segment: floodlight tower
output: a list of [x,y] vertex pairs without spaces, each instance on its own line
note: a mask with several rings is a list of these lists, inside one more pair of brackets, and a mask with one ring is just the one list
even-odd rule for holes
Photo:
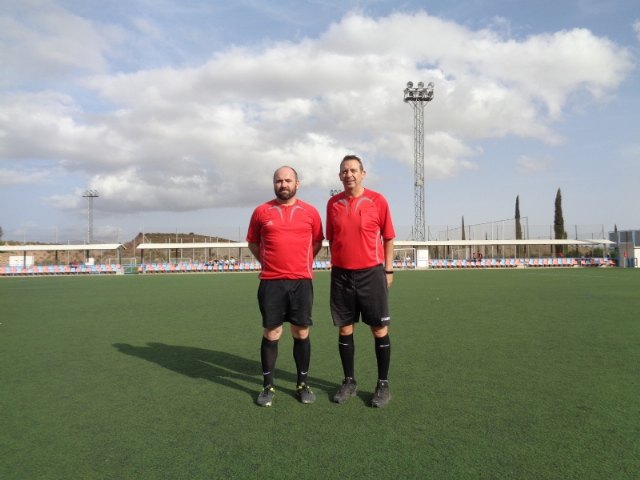
[[419,82],[415,88],[413,82],[408,82],[404,92],[404,102],[408,103],[412,106],[414,114],[414,223],[412,235],[414,241],[425,241],[425,215],[424,208],[425,204],[424,189],[424,106],[433,99],[434,91],[434,84],[431,82],[425,87],[423,82]]
[[87,244],[93,244],[93,199],[99,197],[98,191],[90,189],[84,192],[82,196],[87,198],[88,202],[87,215],[88,219],[87,236]]

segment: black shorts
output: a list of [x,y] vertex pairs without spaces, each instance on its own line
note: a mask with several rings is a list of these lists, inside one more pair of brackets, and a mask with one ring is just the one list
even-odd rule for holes
[[287,322],[297,326],[312,326],[313,285],[311,279],[298,279],[294,280],[284,279],[276,279],[274,280],[261,280],[259,286],[257,295],[264,328],[275,328]]
[[331,313],[334,325],[339,326],[344,326],[358,322],[361,315],[363,323],[373,327],[390,325],[390,319],[388,303],[388,290],[386,276],[383,265],[361,270],[348,270],[337,267],[332,267],[331,274],[330,303]]

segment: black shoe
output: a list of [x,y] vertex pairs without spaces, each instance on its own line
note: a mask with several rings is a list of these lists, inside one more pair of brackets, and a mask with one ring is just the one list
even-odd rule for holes
[[350,377],[346,377],[338,390],[333,398],[334,403],[342,404],[349,400],[350,398],[355,396],[357,392],[357,384],[355,380]]
[[268,407],[272,406],[275,395],[275,390],[273,386],[267,386],[261,391],[258,397],[256,402],[259,406]]
[[304,404],[310,404],[314,403],[316,399],[315,395],[307,384],[301,384],[297,385],[295,394],[297,399]]
[[387,405],[391,398],[389,388],[389,384],[387,380],[378,380],[375,390],[374,395],[371,401],[371,406],[374,407],[381,408]]

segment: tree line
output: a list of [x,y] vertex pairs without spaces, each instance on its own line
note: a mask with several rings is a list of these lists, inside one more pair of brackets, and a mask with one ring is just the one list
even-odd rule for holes
[[[565,229],[562,208],[562,197],[561,190],[559,187],[556,194],[555,202],[554,221],[554,239],[568,239]],[[515,205],[515,240],[523,240],[523,232],[521,222],[519,195],[517,195]],[[556,255],[562,254],[564,249],[564,245],[555,245],[554,250]],[[461,239],[466,240],[464,217],[463,215],[461,229],[462,235]],[[516,255],[520,256],[522,247],[519,244],[516,248]]]
[[[562,208],[562,198],[561,189],[558,188],[555,199],[554,220],[553,224],[554,226],[554,239],[568,239],[565,229]],[[516,197],[515,210],[515,236],[516,240],[521,240],[523,236],[522,228],[520,218],[519,195]],[[564,245],[555,245],[554,250],[556,255],[563,254]],[[517,248],[517,254],[519,254],[520,245]]]

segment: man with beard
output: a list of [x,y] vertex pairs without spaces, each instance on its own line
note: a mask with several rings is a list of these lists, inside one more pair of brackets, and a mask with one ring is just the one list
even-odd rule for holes
[[316,208],[298,199],[296,195],[299,184],[298,175],[292,167],[284,166],[274,171],[273,182],[276,198],[257,207],[252,214],[246,239],[250,250],[261,264],[260,283],[257,296],[263,324],[263,335],[261,345],[261,360],[263,375],[263,389],[256,400],[258,405],[267,407],[272,405],[275,394],[274,373],[278,350],[278,342],[282,334],[284,322],[289,322],[293,339],[293,355],[297,371],[296,397],[301,403],[308,404],[315,402],[315,396],[307,383],[311,349],[309,331],[312,321],[313,288],[312,281],[312,263],[322,245],[323,235],[321,218]]

